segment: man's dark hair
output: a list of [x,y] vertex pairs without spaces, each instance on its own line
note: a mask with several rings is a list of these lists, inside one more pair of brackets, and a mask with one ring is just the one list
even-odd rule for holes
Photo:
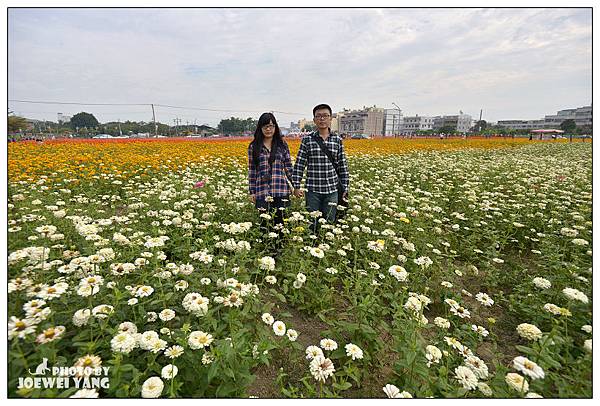
[[329,110],[330,115],[332,115],[332,110],[330,106],[326,104],[319,104],[313,108],[313,116],[314,116],[317,110],[325,109]]

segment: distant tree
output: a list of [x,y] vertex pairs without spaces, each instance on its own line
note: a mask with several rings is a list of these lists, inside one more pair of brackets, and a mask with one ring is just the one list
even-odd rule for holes
[[303,131],[307,131],[311,132],[312,131],[316,131],[317,129],[316,125],[311,123],[304,124]]
[[488,125],[487,121],[485,120],[478,120],[475,126],[475,131],[480,132],[486,129]]
[[87,128],[92,128],[98,126],[99,122],[91,113],[81,112],[76,114],[71,118],[70,123],[73,129],[86,127]]
[[575,131],[576,127],[577,127],[575,121],[572,119],[567,119],[562,122],[560,126],[561,130],[562,130],[567,133],[571,133]]
[[258,121],[251,118],[243,119],[232,117],[228,119],[222,119],[219,124],[217,128],[221,133],[229,135],[236,134],[240,134],[245,131],[249,131],[254,132],[256,128]]
[[16,132],[27,128],[27,122],[25,118],[19,116],[9,115],[8,118],[8,131],[11,132]]
[[456,128],[453,126],[447,125],[449,126],[444,126],[439,129],[437,133],[452,134],[456,132]]

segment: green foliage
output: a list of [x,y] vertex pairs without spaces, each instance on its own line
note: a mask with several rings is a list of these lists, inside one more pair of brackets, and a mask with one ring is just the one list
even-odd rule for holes
[[94,127],[98,126],[99,122],[94,116],[95,115],[85,112],[81,112],[74,115],[70,120],[70,124],[73,129],[81,128],[85,128],[90,129]]
[[[382,397],[385,384],[391,384],[415,397],[485,398],[483,390],[463,387],[455,372],[470,354],[477,356],[489,369],[478,381],[489,386],[493,397],[517,398],[523,395],[506,385],[505,374],[516,371],[511,361],[519,354],[538,364],[545,373],[544,379],[527,379],[531,391],[546,397],[592,397],[592,358],[584,344],[592,336],[581,328],[592,322],[592,168],[590,143],[534,143],[521,148],[417,153],[398,156],[354,156],[349,159],[355,190],[349,216],[335,225],[323,225],[321,234],[312,236],[308,230],[309,216],[301,200],[293,199],[286,216],[283,247],[272,269],[261,265],[260,258],[272,255],[269,236],[258,227],[259,213],[246,199],[245,166],[235,163],[216,168],[214,163],[190,167],[180,173],[132,166],[128,177],[117,178],[108,168],[91,180],[64,181],[8,182],[9,317],[25,318],[31,299],[44,297],[42,290],[61,282],[69,283],[65,294],[45,299],[50,314],[37,320],[35,332],[8,341],[8,394],[12,397],[69,397],[74,389],[16,389],[17,380],[48,358],[50,365],[71,366],[87,354],[97,355],[110,371],[110,388],[99,390],[101,397],[140,397],[145,380],[161,376],[162,368],[173,363],[180,370],[174,379],[165,379],[161,397],[246,397],[264,385],[278,396],[294,398],[339,397]],[[185,350],[177,359],[139,346],[124,354],[112,349],[112,341],[125,321],[134,323],[139,333],[153,331],[170,346],[179,345]],[[336,370],[321,383],[311,374],[305,349],[325,338],[335,339],[338,348],[322,350]],[[83,326],[74,325],[73,316],[78,309],[92,309],[104,303],[114,308],[107,318],[92,316]],[[207,299],[207,313],[193,314],[182,302],[192,291]],[[272,325],[262,320],[265,312],[299,334],[296,341],[274,332]],[[84,297],[77,291],[90,275],[102,276],[103,282],[96,293]],[[214,341],[202,348],[192,348],[189,341],[192,330],[210,333]],[[64,335],[50,343],[35,342],[46,328],[65,325]],[[535,324],[542,333],[536,341],[519,336],[515,330],[520,323]],[[576,300],[565,295],[564,288],[576,288],[590,300]],[[153,287],[151,295],[137,297],[132,288],[141,284]],[[362,349],[362,357],[350,358],[345,346],[351,343]],[[427,358],[429,345],[436,346],[444,355],[434,361]],[[172,320],[152,316],[147,312],[161,313],[165,308],[176,312]],[[565,309],[560,317],[543,309],[548,302]],[[552,286],[542,290],[533,283],[533,277],[545,277]],[[203,189],[191,188],[195,179],[208,179]],[[486,305],[477,296],[486,292],[495,303]],[[158,247],[149,243],[159,236],[169,237]],[[133,264],[130,273],[119,272],[119,264]],[[393,270],[401,266],[407,274],[395,277]],[[252,222],[247,231],[231,226]],[[470,314],[453,312],[452,302]],[[56,227],[54,234],[43,230],[48,224]],[[448,327],[440,326],[438,316],[447,320]],[[409,300],[422,304],[415,312]],[[483,328],[487,334],[474,331],[473,325]],[[251,249],[232,244],[244,241]]]
[[218,125],[218,129],[221,133],[229,135],[238,135],[246,131],[255,132],[258,121],[251,118],[243,119],[232,117],[228,119],[222,119]]
[[560,125],[560,129],[564,131],[566,132],[564,133],[571,133],[575,131],[576,127],[577,127],[574,119],[566,119],[568,120],[564,120]]
[[9,115],[8,118],[8,124],[7,124],[9,133],[10,132],[15,132],[23,130],[27,128],[27,123],[25,118],[17,116],[11,115]]

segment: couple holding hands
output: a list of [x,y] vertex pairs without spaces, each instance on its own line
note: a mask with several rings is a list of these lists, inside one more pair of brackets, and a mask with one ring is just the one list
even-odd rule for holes
[[[283,223],[283,211],[290,205],[289,197],[292,192],[297,198],[305,195],[300,188],[305,169],[307,169],[306,190],[306,209],[310,212],[318,211],[331,224],[336,220],[337,207],[340,197],[347,202],[349,179],[348,165],[341,137],[330,130],[332,115],[331,107],[325,104],[320,104],[313,108],[313,118],[317,130],[302,139],[295,164],[292,168],[289,147],[282,137],[274,115],[270,113],[264,113],[260,116],[253,140],[248,147],[249,187],[250,199],[260,211],[266,211],[272,215],[275,229],[279,229]],[[310,227],[313,233],[317,231],[319,219],[315,217]],[[264,220],[261,228],[266,229]]]

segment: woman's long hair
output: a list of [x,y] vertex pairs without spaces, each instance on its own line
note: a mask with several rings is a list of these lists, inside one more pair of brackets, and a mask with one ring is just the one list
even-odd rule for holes
[[275,159],[277,153],[280,148],[283,149],[283,140],[276,119],[272,113],[266,112],[261,115],[258,121],[257,127],[254,134],[254,138],[250,145],[253,147],[253,162],[255,167],[258,168],[260,162],[259,158],[263,146],[264,138],[262,127],[271,123],[275,126],[275,129],[272,142],[269,163],[272,165]]

